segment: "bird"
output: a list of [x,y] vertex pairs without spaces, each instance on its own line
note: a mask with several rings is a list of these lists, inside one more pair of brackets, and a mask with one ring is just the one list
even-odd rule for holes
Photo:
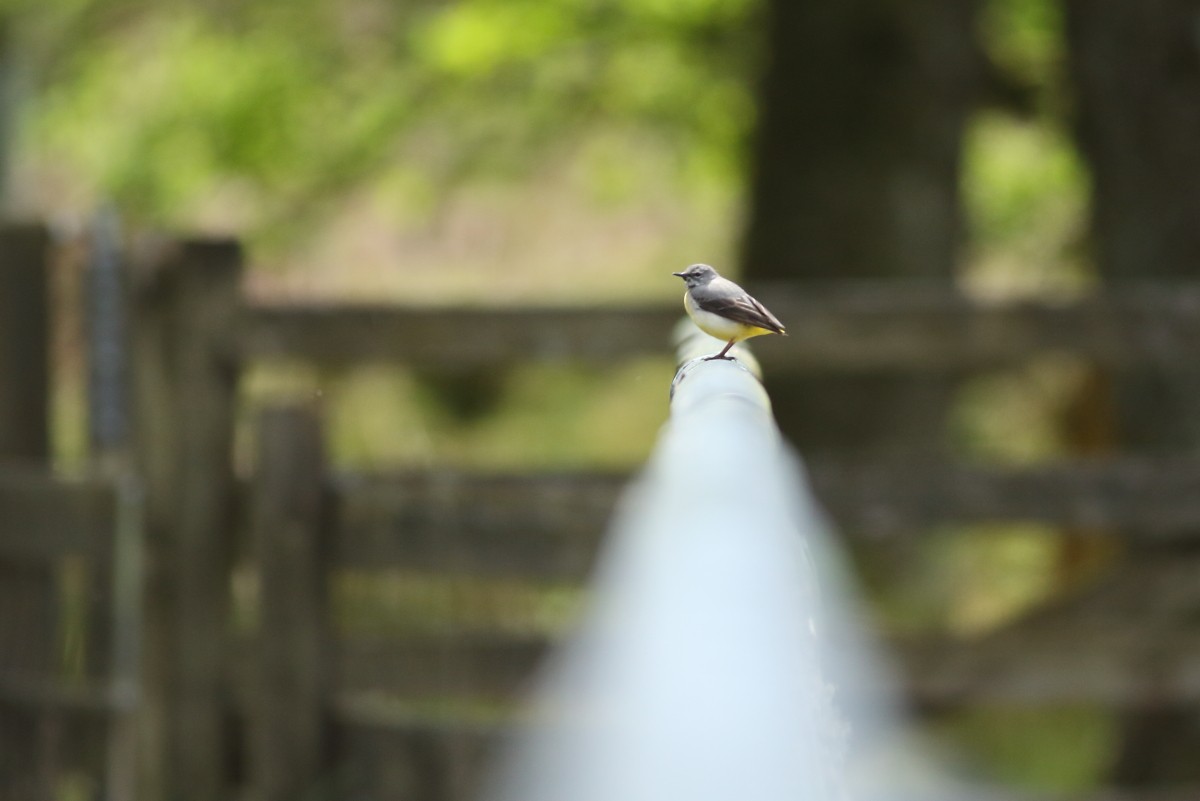
[[704,360],[731,360],[735,357],[726,355],[733,345],[748,338],[770,334],[786,335],[785,327],[764,305],[735,283],[719,275],[714,268],[706,264],[693,264],[683,271],[671,273],[683,279],[687,287],[684,297],[684,306],[689,316],[700,329],[711,336],[728,341],[719,353],[704,358]]

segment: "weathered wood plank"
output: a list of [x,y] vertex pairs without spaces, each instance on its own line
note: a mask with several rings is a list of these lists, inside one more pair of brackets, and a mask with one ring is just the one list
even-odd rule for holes
[[[605,525],[629,476],[618,473],[566,473],[495,475],[442,471],[425,473],[344,474],[334,480],[335,507],[332,558],[344,566],[399,566],[478,573],[577,578],[587,572]],[[1126,458],[1107,462],[1072,462],[1025,468],[913,463],[813,464],[809,470],[818,495],[847,534],[871,540],[943,522],[1043,522],[1089,530],[1130,528],[1139,536],[1186,537],[1200,525],[1200,458]]]
[[[397,797],[419,797],[447,801],[464,801],[477,796],[490,757],[503,742],[506,730],[503,725],[469,725],[400,716],[391,717],[364,711],[355,703],[341,703],[337,709],[338,736],[347,744],[346,753],[355,755],[344,771],[356,776],[363,785],[388,792],[398,787],[409,792]],[[958,797],[963,801],[1066,801],[1194,801],[1200,797],[1200,787],[1185,785],[1172,787],[1108,788],[1066,794],[1015,789],[1007,796],[1003,787],[997,787],[979,796],[965,793]]]
[[[523,691],[551,643],[537,636],[492,635],[396,640],[349,639],[333,644],[338,681],[329,702],[336,729],[346,752],[365,762],[357,767],[381,781],[417,782],[419,786],[447,781],[461,769],[476,770],[475,762],[502,730],[493,721],[496,701],[512,701]],[[1034,706],[1059,703],[1100,702],[1119,707],[1134,707],[1147,701],[1192,704],[1200,699],[1200,635],[1174,638],[1166,648],[1160,635],[1136,625],[1116,626],[1100,621],[1094,626],[1033,630],[1017,628],[980,642],[930,639],[893,643],[888,650],[897,661],[911,703],[924,712],[975,704]],[[252,697],[255,684],[245,677],[238,683],[244,698]],[[1093,796],[1098,799],[1141,799],[1115,792]],[[445,711],[437,712],[439,700],[446,704]],[[1169,793],[1151,798],[1175,799]]]
[[109,683],[96,681],[65,683],[59,680],[43,677],[33,678],[16,675],[0,676],[0,707],[7,706],[42,710],[58,714],[87,714],[102,720],[117,709],[130,709],[133,705],[133,698],[128,694],[117,692]]
[[295,406],[267,408],[258,418],[258,475],[253,510],[256,561],[260,578],[260,620],[250,721],[252,754],[251,779],[257,797],[267,801],[288,801],[311,792],[324,768],[326,669],[328,615],[324,555],[324,460],[318,417],[309,409]]
[[1069,626],[1017,627],[977,641],[932,640],[897,643],[893,648],[908,684],[909,696],[918,706],[930,709],[966,704],[1033,705],[1064,703],[1099,703],[1118,708],[1135,708],[1150,703],[1195,704],[1200,701],[1200,633],[1183,626],[1174,627],[1166,637],[1162,630],[1103,619]]
[[[48,468],[50,457],[50,236],[41,225],[0,224],[0,462],[11,461],[34,467]],[[4,610],[5,622],[0,628],[0,674],[16,672],[48,676],[55,662],[59,613],[54,567],[44,562],[0,559],[0,610]],[[56,759],[57,745],[37,736],[51,721],[36,709],[27,714],[6,716],[0,725],[0,796],[44,797],[49,793],[51,771],[46,768]],[[14,525],[0,518],[0,539],[28,537],[16,533]]]
[[378,693],[412,699],[445,699],[512,700],[528,686],[552,642],[545,637],[479,633],[443,638],[373,639],[358,638],[341,640],[334,645],[338,693],[346,697]]
[[338,775],[355,777],[355,793],[371,797],[410,798],[425,801],[467,801],[481,797],[480,790],[487,758],[504,736],[504,729],[493,723],[469,723],[462,721],[415,719],[404,716],[380,715],[370,707],[352,702],[338,703],[334,708],[335,733],[347,758],[337,768]]
[[792,364],[837,369],[956,369],[977,368],[1016,362],[1044,352],[1072,352],[1112,367],[1135,367],[1148,363],[1186,363],[1200,333],[1200,285],[1131,284],[1073,301],[981,301],[930,285],[880,284],[858,288],[781,289],[772,307],[787,315],[789,336],[771,348],[760,347],[769,371]]
[[471,367],[523,361],[606,361],[616,356],[666,353],[672,327],[678,320],[681,307],[669,311],[662,306],[606,308],[601,307],[523,308],[505,309],[473,307],[442,308],[353,305],[256,305],[249,308],[242,343],[248,358],[296,358],[322,363],[343,364],[356,361],[378,360],[446,367]]
[[34,703],[21,696],[10,696],[0,688],[0,718],[11,734],[23,734],[42,749],[53,751],[52,764],[56,770],[56,777],[39,776],[46,766],[33,762],[19,762],[20,751],[12,750],[4,752],[6,770],[11,772],[6,790],[14,793],[4,798],[34,799],[39,797],[60,798],[61,794],[38,795],[46,792],[47,781],[73,772],[87,776],[102,776],[104,771],[104,738],[108,712],[85,692],[67,695],[62,692],[38,695]]
[[180,801],[215,801],[229,797],[226,732],[221,703],[226,689],[227,650],[234,488],[232,448],[237,372],[228,340],[240,310],[241,251],[235,242],[217,240],[183,242],[173,264],[172,287],[174,320],[171,361],[174,396],[171,411],[178,426],[174,452],[177,493],[171,513],[166,566],[171,616],[166,645],[169,656],[168,703],[166,720],[167,796]]
[[1027,801],[1192,801],[1200,797],[1200,787],[1189,785],[1159,788],[1148,787],[1125,789],[1101,789],[1091,793],[1078,793],[1067,796],[1046,796],[1041,799],[1027,799]]
[[48,231],[41,225],[0,223],[0,458],[44,464],[49,457],[49,397],[50,385],[49,356],[50,326],[49,277],[50,239]]
[[[1018,628],[976,641],[947,638],[894,639],[883,647],[897,665],[906,697],[919,709],[930,711],[966,705],[1002,705],[1035,706],[1047,704],[1099,703],[1128,708],[1154,701],[1182,704],[1200,703],[1200,634],[1177,630],[1165,645],[1161,632],[1148,632],[1133,625],[1098,622],[1094,625]],[[443,701],[460,710],[464,703],[512,701],[526,690],[553,641],[539,635],[507,635],[492,632],[443,637],[345,638],[329,644],[333,696],[369,708],[373,698],[386,710],[388,698],[399,707],[416,702]],[[256,691],[251,644],[241,643],[235,666],[241,696],[252,705]]]
[[169,701],[172,639],[175,635],[174,590],[170,545],[179,492],[177,442],[185,423],[177,412],[174,349],[175,304],[172,296],[170,260],[158,250],[127,260],[131,286],[130,354],[131,432],[134,468],[143,489],[142,521],[145,575],[140,633],[143,645],[140,661],[141,701],[137,724],[139,728],[138,797],[152,799],[168,797]]
[[101,555],[111,547],[113,530],[116,523],[116,492],[111,482],[95,477],[59,478],[42,469],[0,465],[0,559],[23,562],[53,562],[69,554]]
[[[765,287],[755,293],[788,324],[789,337],[764,340],[755,349],[770,372],[804,369],[837,371],[983,368],[1017,362],[1043,352],[1070,351],[1111,367],[1191,363],[1200,337],[1200,285],[1133,284],[1072,302],[1033,301],[995,302],[971,300],[960,293],[932,285],[862,284],[854,286],[795,288]],[[339,364],[376,360],[465,368],[529,360],[610,362],[619,358],[670,353],[670,333],[682,315],[678,304],[585,307],[581,306],[492,308],[256,303],[249,308],[241,340],[246,356],[261,359],[300,359]]]
[[1200,521],[1200,460],[1188,457],[1172,458],[1127,457],[1104,461],[1074,461],[1019,468],[894,462],[851,465],[826,462],[812,465],[811,477],[817,493],[845,529],[867,537],[943,522],[1043,522],[1088,530],[1134,528],[1138,536],[1189,536]]
[[[322,708],[343,705],[366,713],[374,710],[386,715],[399,709],[448,707],[451,718],[464,721],[464,708],[484,705],[494,714],[496,709],[507,709],[527,685],[552,643],[551,638],[535,635],[518,636],[495,632],[436,638],[430,636],[393,639],[360,637],[332,639],[326,643],[329,681],[322,699]],[[259,645],[249,635],[236,641],[230,668],[236,706],[250,715],[259,707],[260,673],[257,667]],[[5,686],[0,682],[0,698]]]
[[601,532],[628,477],[617,473],[506,475],[435,471],[422,473],[385,475],[342,475],[334,481],[335,505],[331,557],[342,565],[364,567],[399,566],[423,569],[445,569],[484,575],[504,574],[580,578],[589,567]]

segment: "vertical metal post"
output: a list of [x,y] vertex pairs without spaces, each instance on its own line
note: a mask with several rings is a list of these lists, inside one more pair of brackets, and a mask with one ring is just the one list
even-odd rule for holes
[[88,351],[88,423],[92,455],[102,473],[115,483],[118,504],[107,597],[101,598],[111,623],[103,652],[107,658],[112,708],[107,729],[105,786],[108,799],[135,799],[138,781],[138,744],[137,713],[141,698],[140,679],[143,524],[143,489],[134,469],[129,420],[129,335],[128,290],[123,258],[119,220],[112,210],[103,210],[94,222],[84,285]]
[[88,409],[89,431],[93,455],[103,460],[112,455],[125,455],[129,446],[128,364],[129,356],[127,296],[122,262],[119,219],[110,209],[98,214],[93,227],[85,287],[86,294],[88,361]]

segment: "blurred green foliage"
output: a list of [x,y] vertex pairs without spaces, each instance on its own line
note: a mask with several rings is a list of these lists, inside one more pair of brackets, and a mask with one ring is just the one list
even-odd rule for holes
[[1054,706],[1030,707],[995,705],[964,710],[951,715],[938,724],[939,733],[951,739],[982,763],[991,777],[1015,788],[1059,795],[1083,793],[1095,787],[1097,776],[1104,775],[1118,741],[1118,731],[1112,715],[1091,705],[1064,704]]
[[990,0],[981,7],[980,42],[1000,79],[1020,96],[1019,108],[982,110],[968,129],[964,149],[963,191],[970,236],[970,254],[962,276],[967,286],[980,293],[1038,295],[1079,293],[1092,279],[1082,249],[1086,226],[1088,179],[1069,134],[1069,94],[1065,73],[1066,50],[1062,5],[1048,0]]
[[[611,261],[636,265],[622,278],[645,290],[633,272],[696,243],[690,259],[728,262],[736,248],[737,201],[743,192],[747,151],[755,120],[754,81],[760,65],[763,0],[417,0],[397,4],[379,0],[201,0],[166,4],[137,0],[0,0],[14,22],[31,87],[20,149],[54,194],[39,200],[43,213],[87,215],[99,202],[111,201],[137,225],[234,231],[248,239],[262,263],[301,262],[344,215],[374,226],[440,231],[454,215],[456,189],[509,208],[533,204],[565,174],[568,195],[598,218],[607,210],[634,209],[657,228],[658,245],[642,239],[633,251],[614,253]],[[1049,0],[988,0],[981,10],[979,40],[999,72],[1033,96],[1032,116],[982,112],[967,132],[963,183],[972,240],[963,278],[984,291],[1072,291],[1087,282],[1079,249],[1087,183],[1066,135],[1061,10]],[[445,268],[427,297],[444,285],[458,295],[481,279],[472,265],[489,258],[491,269],[544,274],[560,253],[536,253],[538,237],[493,208],[482,212],[525,244],[526,254],[504,257],[482,243],[461,255],[448,246],[433,259]],[[395,266],[377,248],[363,256],[348,253],[339,269],[361,273],[337,285],[336,292]],[[564,241],[580,239],[565,220],[556,220]],[[336,242],[367,238],[355,228]],[[694,223],[666,219],[670,207]],[[390,249],[412,253],[406,239]],[[548,201],[563,207],[561,190]]]
[[989,57],[1013,79],[1034,86],[1042,96],[1043,101],[1061,97],[1061,87],[1065,36],[1062,4],[1048,0],[986,0],[981,9],[981,40]]
[[[44,162],[69,173],[84,198],[108,198],[142,223],[188,227],[212,205],[221,205],[244,233],[274,241],[298,234],[349,189],[378,183],[433,197],[469,178],[528,175],[544,162],[605,131],[635,130],[658,139],[678,179],[729,184],[737,174],[754,114],[747,83],[754,66],[754,0],[467,0],[458,3],[306,0],[159,4],[145,0],[6,1],[16,20],[37,87],[26,132],[26,146]],[[597,192],[612,194],[611,169],[596,174]]]
[[956,448],[981,461],[1018,465],[1049,461],[1071,449],[1063,423],[1088,373],[1088,365],[1078,358],[1064,354],[1048,354],[1018,367],[975,376],[964,384],[950,422],[950,434]]
[[[593,202],[626,206],[666,185],[690,212],[696,195],[716,194],[725,213],[741,191],[749,136],[754,124],[753,80],[760,66],[761,0],[483,0],[387,2],[383,0],[209,0],[164,4],[143,0],[0,0],[0,12],[12,16],[32,88],[22,151],[43,170],[60,176],[54,201],[85,214],[96,202],[111,200],[137,223],[188,229],[209,224],[246,235],[252,243],[283,254],[324,225],[351,193],[365,191],[391,198],[389,210],[399,220],[427,214],[464,182],[543,180],[546,167],[569,162]],[[973,239],[966,279],[988,288],[1073,288],[1083,281],[1075,247],[1081,235],[1086,180],[1066,136],[1061,9],[1050,0],[989,0],[981,10],[979,38],[999,73],[1032,92],[1034,117],[1024,119],[988,111],[971,126],[964,155],[964,188]],[[648,154],[660,171],[648,172],[640,154]]]

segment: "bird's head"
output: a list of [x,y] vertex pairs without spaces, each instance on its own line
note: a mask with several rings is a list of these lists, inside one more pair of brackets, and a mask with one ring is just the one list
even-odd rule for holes
[[711,266],[704,264],[693,264],[685,270],[681,272],[676,272],[672,274],[683,279],[688,288],[706,285],[714,279],[719,277],[717,273]]

